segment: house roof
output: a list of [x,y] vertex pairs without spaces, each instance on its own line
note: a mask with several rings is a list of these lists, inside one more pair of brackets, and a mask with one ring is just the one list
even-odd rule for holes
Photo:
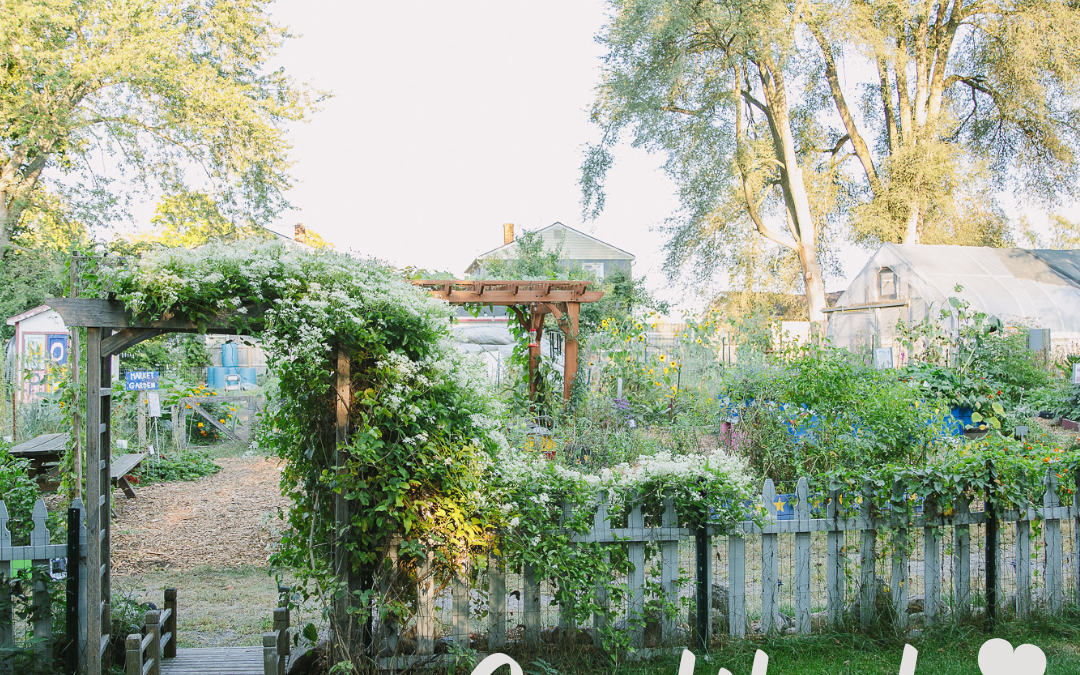
[[51,310],[51,307],[47,305],[41,305],[17,315],[7,318],[6,324],[12,326],[17,323]]
[[[953,295],[969,302],[974,310],[997,316],[1007,323],[1015,322],[1072,334],[1080,334],[1080,250],[1062,251],[958,246],[952,245],[908,245],[884,244],[874,254],[836,303],[838,307],[858,305],[865,302],[864,289],[874,283],[878,269],[889,267],[918,288],[919,295],[927,301],[939,302]],[[959,293],[954,290],[957,285],[963,286]]]
[[[573,261],[578,260],[634,260],[635,256],[621,249],[559,222],[556,222],[535,232],[540,236],[546,250],[551,250],[562,245],[562,259]],[[478,255],[465,271],[469,274],[481,266],[481,261],[487,258],[498,257],[503,258],[511,256],[517,249],[519,242],[515,241]]]

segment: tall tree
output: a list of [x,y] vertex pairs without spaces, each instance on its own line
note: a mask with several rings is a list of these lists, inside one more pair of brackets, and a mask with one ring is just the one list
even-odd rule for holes
[[[686,216],[672,240],[708,241],[697,234],[715,224],[719,213],[721,226],[746,216],[761,236],[792,251],[799,259],[810,321],[824,323],[825,296],[820,259],[822,203],[815,204],[826,191],[815,191],[816,174],[828,175],[834,152],[822,162],[817,146],[821,129],[797,94],[802,73],[796,40],[801,7],[777,0],[698,2],[683,0],[625,0],[614,3],[613,19],[599,39],[607,49],[604,77],[593,110],[593,118],[604,130],[604,139],[589,151],[583,169],[582,183],[586,209],[594,214],[603,208],[603,179],[613,160],[609,150],[624,131],[631,130],[635,144],[668,154],[666,170],[678,184]],[[685,254],[669,243],[668,251],[677,259]]]
[[288,187],[290,161],[282,124],[302,118],[313,106],[308,90],[268,63],[288,33],[268,18],[265,0],[218,0],[167,2],[160,0],[0,0],[0,251],[6,247],[21,216],[50,172],[57,178],[50,186],[65,185],[72,208],[101,216],[123,204],[125,182],[140,187],[154,185],[168,195],[196,189],[211,195],[217,208],[229,221],[264,223],[288,206],[282,194]]
[[[1080,139],[1080,6],[1055,0],[850,0],[806,3],[802,18],[819,51],[818,62],[845,141],[861,169],[864,190],[869,193],[853,221],[858,235],[867,240],[914,243],[939,241],[958,220],[984,221],[995,212],[992,193],[1010,184],[1027,196],[1052,203],[1077,193],[1078,164],[1075,155]],[[981,243],[991,245],[1000,237],[994,233]],[[970,231],[960,239],[971,239],[977,232]],[[874,74],[868,79],[859,77],[862,72]]]

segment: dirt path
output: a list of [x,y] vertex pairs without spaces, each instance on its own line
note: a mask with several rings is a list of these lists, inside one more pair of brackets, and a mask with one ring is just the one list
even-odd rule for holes
[[280,469],[278,460],[258,456],[223,458],[215,460],[224,470],[195,482],[173,482],[136,487],[136,500],[128,500],[117,490],[113,496],[117,517],[113,522],[113,547],[112,558],[114,573],[121,574],[152,570],[191,570],[203,565],[218,569],[266,565],[271,542],[277,539],[274,531],[280,524],[275,515],[288,504],[279,492]]

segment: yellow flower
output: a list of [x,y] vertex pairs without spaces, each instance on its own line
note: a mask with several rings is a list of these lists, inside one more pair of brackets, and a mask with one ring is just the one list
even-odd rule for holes
[[666,360],[666,355],[664,354],[660,354],[658,357],[658,359],[662,362]]
[[205,425],[201,422],[199,422],[198,425],[199,428],[201,428]]
[[219,418],[219,422],[223,424],[225,423],[225,419],[223,418],[221,418],[220,420]]

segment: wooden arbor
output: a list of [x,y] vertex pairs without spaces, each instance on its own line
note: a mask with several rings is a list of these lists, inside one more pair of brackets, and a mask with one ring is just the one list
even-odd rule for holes
[[412,283],[428,290],[432,296],[456,305],[479,304],[510,307],[525,331],[535,331],[535,337],[531,342],[529,364],[530,398],[534,398],[537,386],[537,371],[540,359],[540,342],[543,332],[545,315],[553,314],[566,339],[564,367],[564,401],[569,400],[573,382],[577,372],[579,347],[578,339],[580,303],[598,302],[603,296],[603,292],[586,290],[590,281],[576,281],[452,280],[413,280]]
[[75,299],[55,298],[47,301],[48,305],[59,313],[68,327],[85,327],[87,332],[86,357],[86,459],[87,601],[87,652],[79,656],[80,672],[89,675],[100,675],[103,671],[102,659],[110,640],[111,610],[111,539],[110,512],[112,357],[143,341],[168,332],[213,332],[233,334],[248,334],[241,321],[231,326],[230,316],[222,316],[210,327],[201,328],[193,321],[167,316],[155,321],[139,321],[134,319],[121,302],[97,299]]

